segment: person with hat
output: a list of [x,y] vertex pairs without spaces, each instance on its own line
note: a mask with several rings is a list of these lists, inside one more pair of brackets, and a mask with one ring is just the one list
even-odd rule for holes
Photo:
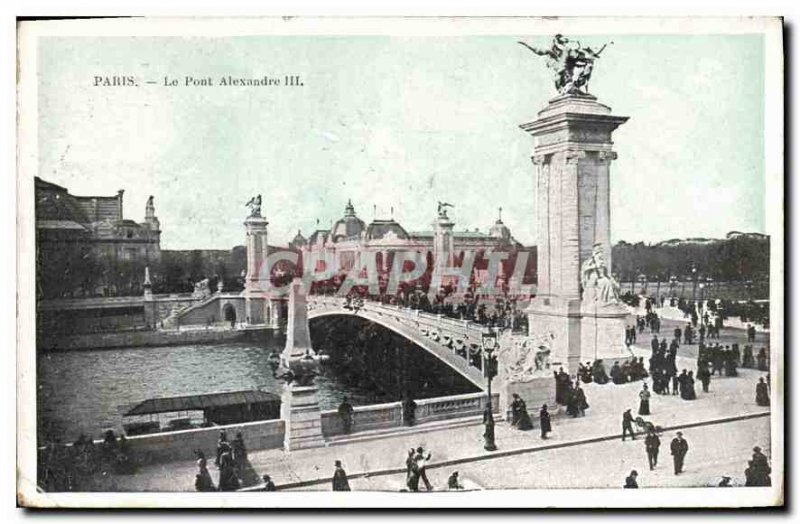
[[276,487],[274,483],[271,479],[270,475],[265,474],[262,478],[263,482],[264,482],[264,486],[261,491],[277,491]]
[[731,477],[727,476],[722,476],[720,482],[718,483],[718,487],[732,487],[730,483],[731,479]]
[[427,477],[426,472],[426,468],[427,462],[429,462],[431,458],[431,454],[429,451],[425,457],[424,452],[424,448],[420,445],[416,450],[415,458],[414,458],[416,473],[418,477],[417,482],[421,479],[425,485],[427,491],[432,491],[432,486]]
[[755,446],[753,449],[753,454],[750,463],[752,473],[753,483],[750,485],[759,486],[771,486],[771,481],[770,477],[771,469],[767,457],[762,452],[760,446]]
[[337,410],[342,423],[343,433],[347,434],[351,433],[353,418],[354,410],[353,406],[349,403],[347,395],[345,396],[342,401]]
[[622,424],[623,433],[622,436],[622,440],[625,441],[626,435],[630,432],[631,439],[635,441],[635,435],[633,427],[633,423],[634,419],[629,408],[623,413]]
[[671,442],[670,447],[674,465],[674,474],[677,475],[683,471],[683,467],[685,456],[688,452],[688,442],[683,437],[682,432],[678,431],[675,438]]
[[625,478],[625,483],[624,488],[629,489],[635,489],[639,487],[637,481],[638,473],[636,470],[632,470],[629,476]]
[[334,474],[332,478],[332,491],[350,491],[350,488],[346,473],[342,466],[341,460],[335,460],[335,469]]
[[541,439],[547,439],[547,433],[552,431],[549,412],[548,411],[547,404],[543,404],[539,414],[541,435]]
[[455,470],[450,476],[447,482],[449,490],[461,490],[465,488],[459,481],[459,472]]
[[220,467],[220,459],[223,452],[223,447],[228,444],[226,432],[222,430],[219,435],[217,446],[215,464],[218,467]]
[[769,390],[768,386],[765,382],[763,377],[760,377],[758,382],[756,386],[756,398],[755,398],[757,406],[769,407],[770,405]]
[[651,428],[645,438],[645,444],[650,470],[653,470],[657,464],[657,460],[660,446],[660,440],[654,429]]
[[511,426],[524,431],[534,428],[528,413],[526,404],[518,394],[514,393],[511,405],[512,419]]
[[650,408],[649,403],[651,395],[646,382],[645,382],[639,394],[640,400],[640,404],[638,414],[641,415],[650,415]]

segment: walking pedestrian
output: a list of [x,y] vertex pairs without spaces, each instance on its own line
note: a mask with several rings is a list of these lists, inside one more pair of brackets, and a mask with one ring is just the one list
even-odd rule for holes
[[220,465],[220,459],[223,452],[223,448],[228,445],[228,442],[226,433],[224,430],[220,432],[217,444],[216,456],[215,460],[215,464],[219,469]]
[[550,420],[550,416],[546,404],[543,404],[539,414],[541,435],[541,439],[547,439],[547,433],[552,431]]
[[689,448],[688,443],[683,437],[682,432],[678,431],[675,438],[671,441],[670,448],[673,457],[674,469],[674,474],[677,475],[683,472],[684,460]]
[[589,408],[584,391],[580,386],[580,385],[576,383],[576,386],[574,391],[575,401],[576,404],[581,416],[585,416],[585,410]]
[[231,444],[232,452],[232,456],[237,473],[237,475],[241,476],[243,470],[247,463],[247,453],[242,433],[241,432],[237,432],[236,436]]
[[432,491],[432,486],[427,477],[426,472],[426,467],[427,463],[431,458],[431,454],[429,451],[426,457],[424,454],[424,448],[420,446],[416,450],[415,459],[415,463],[418,476],[423,482],[425,486],[427,491]]
[[638,414],[641,415],[650,415],[650,409],[649,402],[651,394],[646,383],[644,383],[642,389],[639,394],[640,400],[640,404]]
[[645,444],[650,470],[653,470],[657,465],[658,456],[660,445],[660,440],[654,429],[651,429],[645,439]]
[[756,404],[759,406],[770,407],[770,401],[768,385],[764,382],[764,378],[760,377],[758,382],[756,386]]
[[332,491],[350,491],[350,488],[346,473],[342,466],[341,460],[336,460],[334,466],[335,464],[335,469],[334,474],[332,478]]
[[625,441],[626,435],[630,432],[631,439],[635,441],[635,434],[633,428],[633,423],[634,419],[629,408],[623,414],[622,423],[622,427],[623,431],[622,436],[622,440]]

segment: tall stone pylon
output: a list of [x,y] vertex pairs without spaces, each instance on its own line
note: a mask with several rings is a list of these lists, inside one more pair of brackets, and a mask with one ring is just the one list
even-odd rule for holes
[[[599,103],[594,95],[579,93],[559,96],[551,100],[534,121],[519,126],[536,140],[532,159],[536,169],[538,239],[537,244],[537,293],[528,310],[530,330],[541,340],[550,340],[551,360],[554,366],[562,365],[574,375],[580,362],[602,359],[606,362],[630,355],[624,345],[624,328],[630,320],[628,310],[616,301],[603,300],[613,280],[611,276],[610,209],[610,164],[618,156],[612,149],[611,135],[616,128],[627,121],[628,117],[612,115],[609,107]],[[594,257],[605,262],[605,266],[595,273],[588,270]]]
[[257,326],[270,323],[271,319],[268,311],[269,301],[266,294],[269,289],[268,273],[264,270],[264,264],[268,256],[268,221],[261,215],[260,208],[254,212],[245,220],[247,262],[244,291],[242,293],[245,299],[245,320],[247,325]]
[[286,343],[281,358],[282,369],[286,371],[287,380],[283,390],[281,408],[281,417],[285,422],[284,449],[288,451],[324,446],[325,442],[322,431],[321,415],[318,396],[318,389],[314,381],[320,358],[313,350],[309,330],[307,312],[307,302],[304,286],[300,278],[295,278],[290,285]]

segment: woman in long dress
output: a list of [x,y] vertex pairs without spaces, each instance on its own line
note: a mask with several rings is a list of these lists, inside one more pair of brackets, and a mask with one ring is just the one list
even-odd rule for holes
[[756,386],[756,401],[757,405],[766,407],[770,406],[769,390],[768,385],[764,382],[764,378],[762,376]]
[[512,415],[512,426],[513,426],[520,430],[526,431],[532,429],[533,425],[527,410],[526,402],[520,398],[518,394],[513,394],[513,401],[511,405]]
[[650,415],[650,409],[649,402],[651,394],[646,383],[645,382],[642,389],[639,394],[640,398],[640,404],[638,414],[641,415]]
[[546,404],[543,405],[540,411],[540,421],[541,439],[547,439],[547,433],[552,431],[550,420],[550,416]]

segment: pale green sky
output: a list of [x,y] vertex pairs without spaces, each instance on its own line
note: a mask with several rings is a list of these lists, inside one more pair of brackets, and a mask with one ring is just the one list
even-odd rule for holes
[[[270,222],[270,244],[285,244],[300,227],[307,236],[318,218],[324,227],[341,216],[348,197],[363,220],[387,217],[393,205],[396,219],[409,230],[429,229],[439,200],[451,201],[457,229],[489,229],[502,205],[504,221],[523,244],[536,243],[534,167],[530,160],[534,141],[517,126],[532,119],[554,94],[546,63],[515,43],[519,38],[544,47],[548,36],[511,35],[448,37],[346,37],[126,38],[43,38],[39,45],[39,175],[80,195],[111,195],[125,188],[125,217],[142,221],[146,196],[154,194],[164,249],[227,248],[244,242],[245,203],[254,193],[263,193],[263,210]],[[617,114],[631,117],[613,136],[619,159],[612,165],[612,240],[651,241],[693,236],[719,237],[732,230],[764,232],[764,50],[761,36],[658,36],[597,36],[580,39],[593,45],[615,40],[595,68],[590,91]],[[297,87],[161,87],[163,76],[224,76],[301,75],[305,86]],[[136,76],[140,87],[93,88],[94,74]]]

